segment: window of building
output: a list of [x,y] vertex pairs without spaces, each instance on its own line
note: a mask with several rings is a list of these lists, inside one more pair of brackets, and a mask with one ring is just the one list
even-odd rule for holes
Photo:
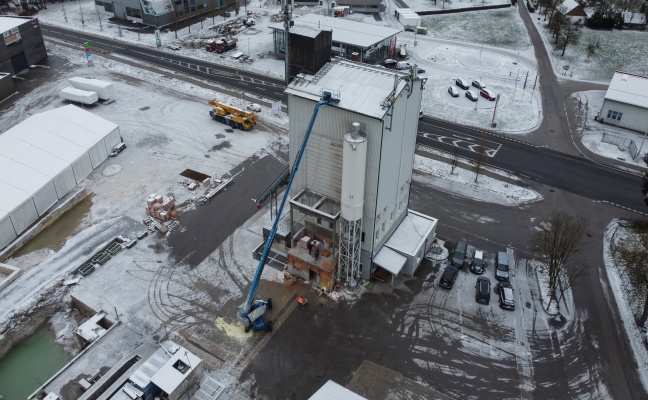
[[192,5],[190,9],[192,12],[196,10],[196,6],[194,5],[193,7]]
[[95,0],[95,4],[99,6],[103,6],[104,4],[103,2],[99,0]]
[[179,16],[183,16],[184,12],[185,11],[179,11],[175,13],[177,14],[175,15]]
[[320,225],[322,224],[322,222],[321,218],[317,218],[317,224]]
[[362,232],[361,235],[361,242],[363,242],[364,244],[365,238],[365,232]]
[[384,233],[386,225],[386,224],[384,221],[382,224],[382,230]]
[[182,1],[180,0],[178,0],[173,3],[176,5],[181,5],[182,3]]
[[376,230],[375,234],[375,238],[378,240],[380,236],[380,230],[378,230],[380,229]]
[[333,230],[335,227],[333,222],[329,222],[329,229]]
[[618,121],[620,121],[622,117],[623,113],[615,111],[610,110],[609,109],[607,118],[610,119]]
[[127,16],[135,18],[142,18],[141,15],[140,9],[126,7],[126,12]]
[[104,5],[104,10],[107,12],[114,12],[114,8],[112,3],[105,2],[103,5]]

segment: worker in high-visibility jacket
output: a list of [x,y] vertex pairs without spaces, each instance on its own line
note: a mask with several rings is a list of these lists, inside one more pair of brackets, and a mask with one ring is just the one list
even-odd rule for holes
[[301,296],[299,296],[298,301],[299,308],[300,310],[303,309],[304,305],[304,298]]

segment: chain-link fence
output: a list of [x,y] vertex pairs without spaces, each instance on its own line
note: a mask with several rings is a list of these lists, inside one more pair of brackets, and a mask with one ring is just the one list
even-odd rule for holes
[[602,142],[609,143],[627,149],[633,159],[636,159],[639,154],[639,150],[634,140],[611,134],[607,133],[603,133]]

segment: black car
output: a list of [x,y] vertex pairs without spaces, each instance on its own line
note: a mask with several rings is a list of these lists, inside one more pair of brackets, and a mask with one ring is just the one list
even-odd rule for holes
[[223,12],[219,14],[220,16],[225,17],[226,17],[226,18],[231,16],[231,13],[229,12]]
[[455,80],[455,84],[461,88],[465,90],[469,89],[469,86],[467,82],[462,79],[458,78],[456,79]]
[[510,282],[498,282],[499,301],[500,308],[514,310],[515,306],[514,293],[513,288]]
[[470,268],[471,273],[480,274],[484,273],[486,266],[486,262],[484,256],[484,252],[480,250],[475,250],[472,257]]
[[486,277],[481,277],[481,276],[477,278],[476,287],[476,294],[475,298],[477,302],[482,303],[488,305],[490,301],[490,289],[491,285],[490,280]]
[[456,267],[452,265],[448,265],[445,270],[440,280],[439,285],[444,288],[451,289],[457,277],[459,271]]

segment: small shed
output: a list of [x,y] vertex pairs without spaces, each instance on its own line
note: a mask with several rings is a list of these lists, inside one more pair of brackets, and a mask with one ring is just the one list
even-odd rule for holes
[[366,398],[361,396],[350,390],[338,384],[331,380],[329,380],[316,392],[308,399],[311,400],[367,400]]
[[107,333],[107,329],[111,325],[105,321],[106,313],[102,312],[96,314],[89,319],[78,327],[76,332],[78,336],[82,338],[86,343],[91,343],[95,341]]
[[598,116],[599,121],[637,131],[644,133],[648,126],[648,76],[646,76],[619,71],[616,71],[614,75],[605,96],[603,104]]
[[163,392],[163,396],[170,400],[178,400],[201,376],[203,367],[202,360],[192,353],[180,346],[176,346],[171,357],[151,378],[151,382]]

